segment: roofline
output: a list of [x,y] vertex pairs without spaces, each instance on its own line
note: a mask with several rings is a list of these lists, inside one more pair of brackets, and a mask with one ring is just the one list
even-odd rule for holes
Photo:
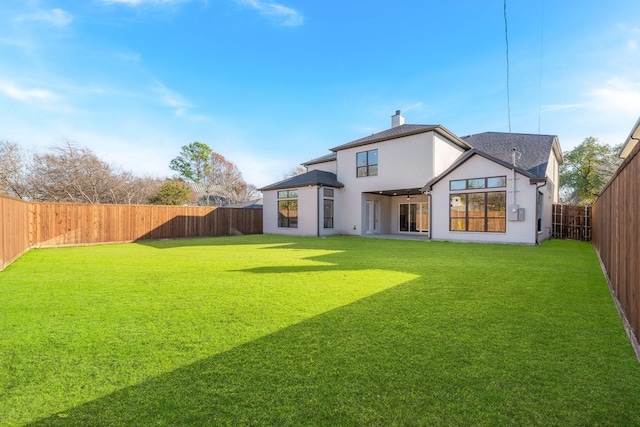
[[552,149],[556,155],[556,157],[558,160],[558,164],[560,165],[564,163],[564,161],[561,148],[559,142],[558,137],[554,135],[554,140],[552,144]]
[[530,179],[530,183],[541,178],[525,170],[496,158],[474,148],[466,152],[461,156],[448,168],[439,175],[426,183],[424,187],[420,190],[424,193],[432,190],[433,186],[444,178],[476,154],[483,157],[508,169],[514,170],[520,174]]
[[332,153],[310,160],[300,164],[303,166],[318,164],[323,163],[334,162],[338,159],[337,158],[333,156],[337,153],[333,152]]
[[288,188],[313,187],[314,186],[336,188],[343,188],[345,185],[338,181],[335,185],[324,183],[316,183],[304,184],[292,185],[285,181],[281,181],[283,182],[276,183],[269,186],[263,187],[256,190],[262,192],[267,191],[278,190]]
[[[461,148],[467,149],[471,149],[471,146],[459,137],[441,125],[433,125],[425,128],[412,130],[404,133],[367,140],[357,144],[349,145],[352,143],[346,143],[332,148],[329,150],[335,152],[343,150],[381,142],[405,137],[428,132],[435,132],[449,139]],[[379,133],[385,132],[384,130]],[[344,146],[348,145],[348,147]]]
[[636,122],[634,126],[626,139],[618,155],[621,158],[625,158],[633,151],[631,145],[631,141],[635,139],[636,143],[640,141],[640,117]]
[[[303,183],[293,184],[290,182],[300,175],[289,177],[270,185],[259,188],[257,190],[262,192],[283,189],[287,188],[291,188],[313,186],[319,186],[335,188],[343,188],[344,184],[336,180],[335,184],[331,184],[319,182],[311,183]],[[304,174],[310,174],[316,172],[322,172],[336,176],[332,172],[320,171],[315,170],[313,171],[307,172]]]

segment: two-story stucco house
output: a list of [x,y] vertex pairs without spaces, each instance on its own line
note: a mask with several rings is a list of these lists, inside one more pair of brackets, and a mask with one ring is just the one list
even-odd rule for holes
[[392,128],[330,149],[332,153],[303,163],[308,172],[262,188],[264,202],[263,225],[265,233],[311,236],[344,235],[411,235],[427,239],[444,240],[534,244],[549,237],[551,226],[551,206],[558,201],[558,166],[563,162],[560,147],[556,136],[503,133],[485,133],[460,138],[440,125],[419,125],[405,124],[403,115],[398,110],[392,118]]

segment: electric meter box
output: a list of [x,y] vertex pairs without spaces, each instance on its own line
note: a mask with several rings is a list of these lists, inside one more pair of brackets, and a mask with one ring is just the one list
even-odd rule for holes
[[524,208],[520,208],[519,205],[509,205],[507,209],[507,219],[510,221],[524,221],[525,210]]

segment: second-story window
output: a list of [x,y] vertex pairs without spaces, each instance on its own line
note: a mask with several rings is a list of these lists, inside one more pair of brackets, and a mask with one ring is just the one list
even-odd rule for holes
[[356,157],[357,163],[357,177],[374,176],[378,175],[378,149],[357,153]]

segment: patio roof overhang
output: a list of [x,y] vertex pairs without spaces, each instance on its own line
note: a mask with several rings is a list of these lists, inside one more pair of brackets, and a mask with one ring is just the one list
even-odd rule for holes
[[423,194],[422,189],[419,187],[415,188],[409,188],[390,190],[384,190],[365,192],[371,194],[375,194],[387,196],[391,197],[396,196],[407,196],[418,195]]

